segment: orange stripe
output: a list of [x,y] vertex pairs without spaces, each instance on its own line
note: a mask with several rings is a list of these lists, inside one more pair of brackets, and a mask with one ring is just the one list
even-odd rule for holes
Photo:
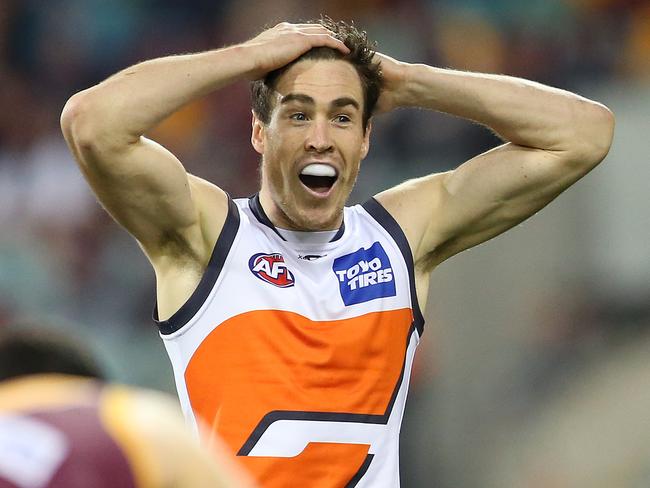
[[[214,329],[195,352],[186,370],[185,377],[190,399],[194,412],[211,426],[236,453],[266,413],[275,410],[334,412],[381,415],[385,413],[400,375],[405,356],[407,335],[413,318],[410,308],[385,312],[376,312],[345,320],[315,322],[295,313],[275,310],[250,312],[231,318]],[[304,452],[295,458],[240,458],[265,486],[303,486],[295,481],[298,471],[312,481],[336,477],[335,486],[348,480],[361,465],[367,453],[368,446],[336,444],[310,444]],[[328,474],[321,474],[322,466],[327,466]],[[331,486],[327,483],[316,486]]]

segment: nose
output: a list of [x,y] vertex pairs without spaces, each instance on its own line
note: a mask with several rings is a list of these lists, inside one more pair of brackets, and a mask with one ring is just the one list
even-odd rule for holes
[[331,151],[333,148],[330,131],[329,123],[325,120],[315,120],[312,125],[305,141],[305,150],[312,152],[323,153]]

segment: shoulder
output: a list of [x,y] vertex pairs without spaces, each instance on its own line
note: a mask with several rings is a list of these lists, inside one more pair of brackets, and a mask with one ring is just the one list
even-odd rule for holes
[[[163,234],[155,247],[149,246],[144,250],[158,273],[170,266],[181,265],[185,267],[191,262],[200,267],[205,266],[209,260],[211,253],[225,222],[228,213],[229,199],[227,193],[215,185],[199,177],[188,174],[188,183],[196,213],[196,218],[192,224]],[[177,203],[182,206],[182,201]]]
[[440,209],[446,193],[445,182],[449,173],[435,173],[423,177],[411,179],[377,194],[374,198],[396,222],[404,233],[412,250],[415,262],[421,264],[428,256],[431,251],[431,247],[428,241],[424,246],[424,240]]
[[201,235],[207,255],[205,257],[207,262],[226,220],[229,210],[230,199],[228,195],[225,191],[213,184],[203,179],[189,174],[189,179],[190,189],[195,200],[199,214],[199,223],[201,230]]

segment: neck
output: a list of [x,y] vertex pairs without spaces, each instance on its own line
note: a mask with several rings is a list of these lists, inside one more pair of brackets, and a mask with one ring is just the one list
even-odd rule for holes
[[333,222],[327,222],[321,225],[315,224],[306,217],[303,222],[299,222],[289,216],[283,209],[281,205],[276,204],[269,192],[262,189],[259,193],[259,197],[261,206],[268,218],[275,227],[293,231],[321,231],[338,230],[343,222],[343,211],[338,214]]

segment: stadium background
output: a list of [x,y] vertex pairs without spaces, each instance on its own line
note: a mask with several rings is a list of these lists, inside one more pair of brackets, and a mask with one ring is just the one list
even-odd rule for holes
[[[402,60],[460,69],[517,75],[571,90],[606,103],[617,115],[617,128],[613,148],[605,162],[541,213],[503,236],[449,260],[434,273],[426,316],[428,323],[415,370],[402,437],[403,486],[410,487],[650,487],[650,260],[647,255],[650,241],[650,2],[639,0],[380,0],[280,1],[68,0],[1,0],[0,15],[0,323],[44,317],[89,339],[116,380],[173,391],[172,371],[151,319],[155,277],[132,239],[105,215],[83,182],[57,127],[60,112],[68,96],[137,61],[168,54],[205,50],[245,40],[276,21],[312,18],[323,12],[335,18],[354,19],[379,42],[379,50]],[[218,183],[234,196],[249,196],[257,187],[257,158],[249,143],[250,117],[247,86],[239,83],[192,105],[163,123],[150,135],[177,154],[189,171]],[[464,121],[434,113],[404,110],[376,119],[371,153],[363,165],[354,203],[405,178],[448,169],[498,143],[489,131]]]

